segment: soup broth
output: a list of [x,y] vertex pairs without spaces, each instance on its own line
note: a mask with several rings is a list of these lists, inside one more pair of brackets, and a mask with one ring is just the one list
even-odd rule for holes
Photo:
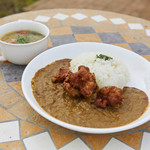
[[20,30],[22,31],[17,31],[11,32],[7,34],[4,35],[1,39],[2,41],[13,44],[24,44],[28,43],[35,42],[42,39],[43,37],[44,39],[44,35],[43,35],[40,33],[34,31],[26,30]]

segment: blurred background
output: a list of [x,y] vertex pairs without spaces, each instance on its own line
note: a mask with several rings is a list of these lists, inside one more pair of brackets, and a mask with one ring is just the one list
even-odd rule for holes
[[150,20],[150,0],[0,0],[0,17],[3,17],[8,15],[17,13],[22,12],[34,10],[46,9],[61,8],[75,8],[92,9],[103,10],[107,11],[111,11],[115,12],[129,15],[142,18],[145,19]]

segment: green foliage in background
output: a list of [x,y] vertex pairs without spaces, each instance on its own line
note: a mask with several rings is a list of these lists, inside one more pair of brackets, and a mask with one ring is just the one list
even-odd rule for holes
[[23,8],[32,4],[38,0],[0,0],[0,17],[2,17],[12,14],[16,13],[23,12]]

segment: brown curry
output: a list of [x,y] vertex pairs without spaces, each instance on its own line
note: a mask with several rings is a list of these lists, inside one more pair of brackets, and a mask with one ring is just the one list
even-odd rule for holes
[[97,128],[103,128],[116,127],[124,125],[136,120],[143,114],[146,109],[148,105],[148,98],[146,94],[142,91],[135,88],[127,87],[123,88],[122,100],[122,104],[120,108],[106,107],[105,109],[96,107],[93,103],[95,99],[95,95],[94,94],[90,97],[87,98],[83,97],[72,98],[63,88],[60,83],[53,83],[52,78],[55,74],[59,72],[59,69],[63,67],[68,69],[69,65],[70,59],[64,59],[55,62],[37,71],[32,81],[32,87],[35,98],[39,104],[47,113],[56,118],[62,121],[66,122],[70,124],[86,127]]

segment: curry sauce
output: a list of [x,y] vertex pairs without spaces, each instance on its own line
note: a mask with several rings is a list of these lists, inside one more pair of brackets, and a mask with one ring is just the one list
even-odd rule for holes
[[90,98],[79,97],[81,98],[74,98],[69,96],[60,83],[53,83],[51,80],[54,75],[59,72],[59,69],[63,67],[68,69],[69,65],[70,59],[63,59],[55,62],[37,71],[32,81],[32,87],[35,98],[39,104],[47,113],[56,118],[62,121],[66,122],[70,124],[86,127],[96,128],[100,128],[119,127],[134,121],[142,115],[146,109],[148,105],[148,98],[146,94],[142,91],[138,89],[130,87],[124,87],[122,96],[123,98],[121,107],[117,108],[110,107],[106,107],[105,109],[101,108],[97,108],[93,103],[95,99],[94,93]]

